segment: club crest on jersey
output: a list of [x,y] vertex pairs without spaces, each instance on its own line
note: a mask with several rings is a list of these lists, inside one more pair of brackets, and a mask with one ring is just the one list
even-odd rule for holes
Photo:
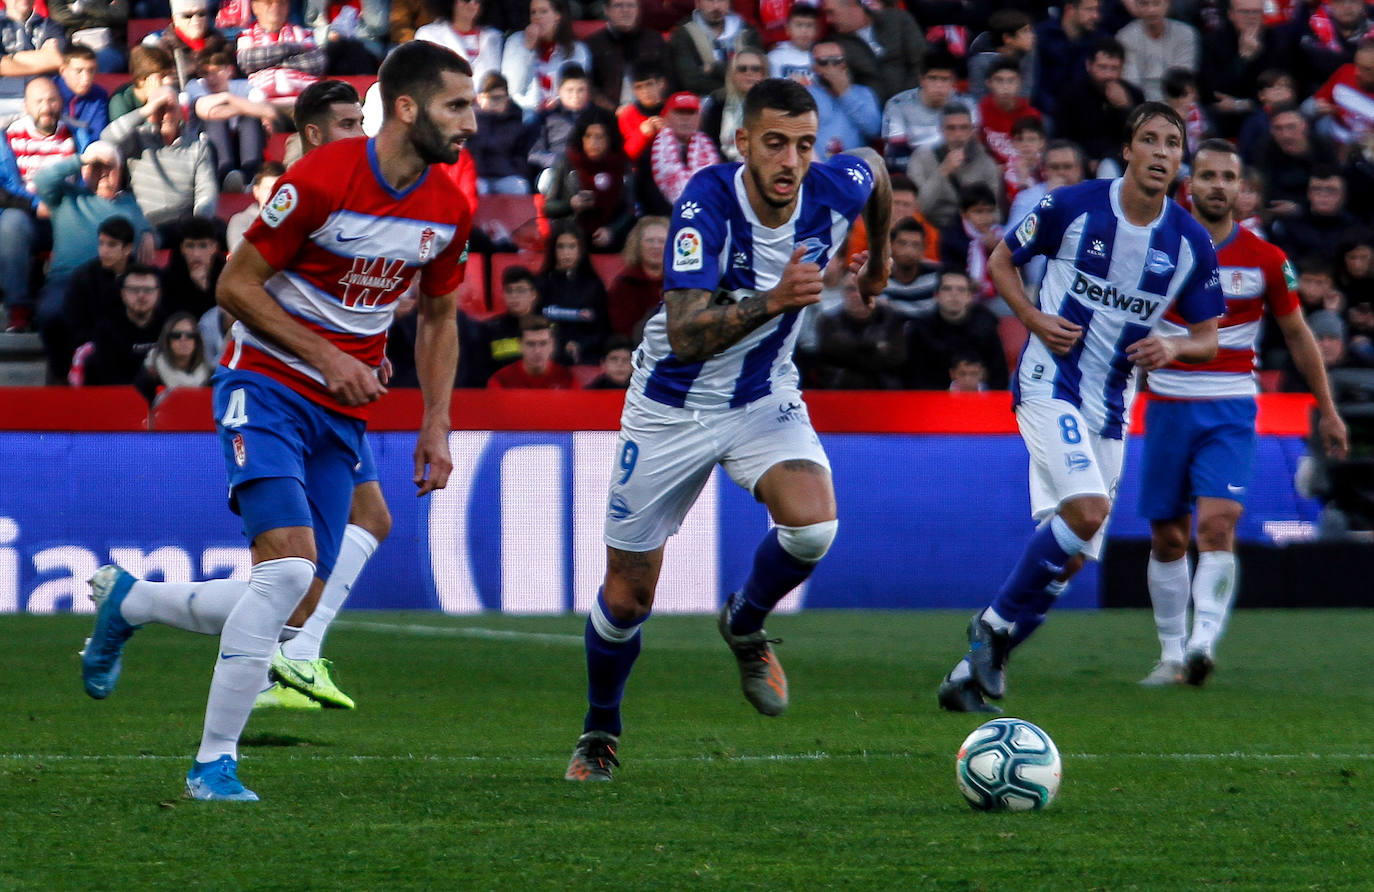
[[679,231],[674,239],[672,269],[677,272],[700,271],[703,267],[704,249],[701,235],[695,228],[687,227]]
[[1030,244],[1034,237],[1038,228],[1038,215],[1034,212],[1030,212],[1017,227],[1015,231],[1015,236],[1018,244],[1024,247]]
[[1069,473],[1073,473],[1088,470],[1092,465],[1092,461],[1087,454],[1081,451],[1073,451],[1065,454],[1065,459],[1066,467]]
[[809,238],[797,244],[797,247],[804,247],[806,251],[802,258],[802,262],[808,262],[821,263],[827,247],[820,239],[814,238]]
[[1175,267],[1174,263],[1165,252],[1159,249],[1150,248],[1148,252],[1145,267],[1147,272],[1157,275],[1162,275],[1172,271]]
[[433,253],[436,236],[435,230],[431,227],[427,227],[420,233],[418,252],[418,261],[423,264],[429,260]]
[[1228,268],[1224,270],[1225,277],[1222,283],[1222,289],[1225,296],[1231,298],[1242,298],[1259,296],[1263,290],[1263,274],[1260,269],[1250,268]]
[[280,187],[272,198],[260,211],[260,217],[269,227],[276,228],[288,217],[298,204],[298,194],[294,186],[290,184],[285,184]]
[[246,446],[242,436],[236,433],[232,438],[232,442],[235,462],[238,467],[244,467],[246,463]]

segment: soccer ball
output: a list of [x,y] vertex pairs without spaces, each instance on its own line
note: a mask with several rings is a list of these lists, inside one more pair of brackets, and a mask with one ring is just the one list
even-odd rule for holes
[[1028,721],[1010,717],[991,720],[973,731],[959,748],[956,765],[956,781],[961,792],[974,809],[986,811],[1015,811],[1038,810],[1050,804],[1058,793],[1061,777],[1061,757],[1054,742],[1043,730]]

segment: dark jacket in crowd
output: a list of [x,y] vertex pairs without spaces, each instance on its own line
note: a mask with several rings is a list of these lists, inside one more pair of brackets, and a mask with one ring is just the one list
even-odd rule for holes
[[129,385],[133,383],[148,354],[155,346],[167,316],[160,308],[154,312],[149,322],[141,327],[129,319],[121,304],[117,312],[108,316],[99,324],[93,337],[94,349],[85,362],[84,383],[88,385]]
[[[594,363],[599,360],[602,343],[610,330],[607,309],[607,293],[603,283],[587,263],[581,268],[570,273],[554,271],[538,277],[537,287],[540,297],[538,308],[553,324],[557,347],[556,361],[566,365]],[[572,356],[568,349],[569,343],[576,343],[577,356]]]
[[509,176],[529,177],[527,158],[533,136],[523,121],[520,107],[511,101],[503,114],[477,110],[477,132],[467,141],[464,151],[471,155],[479,178],[494,179]]
[[987,370],[986,386],[993,390],[1002,390],[1008,387],[1008,369],[998,329],[998,318],[984,306],[973,304],[962,322],[952,324],[937,312],[911,319],[908,329],[909,386],[920,389],[944,390],[950,387],[949,369],[955,357],[962,354],[971,354],[981,358]]

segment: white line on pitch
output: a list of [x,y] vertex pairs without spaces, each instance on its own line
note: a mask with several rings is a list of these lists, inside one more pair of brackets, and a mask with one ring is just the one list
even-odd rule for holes
[[[1238,752],[1216,753],[1141,753],[1063,753],[1064,758],[1092,760],[1137,759],[1179,761],[1294,761],[1339,760],[1362,761],[1374,760],[1374,753],[1254,753]],[[878,752],[844,753],[809,752],[808,753],[671,756],[636,756],[635,762],[658,763],[683,763],[716,761],[739,762],[783,762],[901,760],[916,758],[919,754],[908,752]],[[544,763],[548,758],[541,756],[449,755],[420,755],[408,754],[378,755],[319,752],[311,753],[290,752],[281,754],[289,761],[312,761],[331,760],[392,763],[427,763],[501,762],[516,764]],[[185,761],[187,755],[147,754],[48,754],[0,753],[0,762]],[[251,748],[265,753],[277,748]]]
[[550,643],[583,645],[584,639],[583,635],[526,632],[515,630],[500,630],[477,627],[450,627],[415,624],[396,624],[364,621],[338,620],[332,625],[336,628],[351,630],[384,632],[429,637],[444,637],[538,641]]

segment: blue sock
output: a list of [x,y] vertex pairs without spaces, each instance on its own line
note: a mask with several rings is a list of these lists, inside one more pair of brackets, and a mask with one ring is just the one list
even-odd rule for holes
[[1019,560],[990,605],[1000,617],[1015,620],[1026,613],[1029,605],[1044,593],[1045,588],[1062,573],[1069,559],[1081,551],[1088,544],[1077,537],[1059,515],[1055,515],[1049,523],[1041,525],[1027,543]]
[[737,635],[749,634],[762,628],[765,618],[780,600],[809,577],[817,565],[798,560],[783,549],[778,539],[777,528],[768,532],[756,550],[751,572],[739,594],[733,598],[729,625],[731,633]]
[[1023,612],[1015,618],[1015,624],[1009,640],[1009,649],[1013,649],[1029,637],[1046,620],[1048,611],[1067,587],[1067,582],[1053,581],[1027,604]]
[[589,708],[584,721],[584,731],[601,730],[618,736],[622,729],[620,707],[626,682],[641,648],[640,626],[647,616],[630,623],[621,623],[612,619],[605,605],[603,593],[599,592],[588,619],[585,632]]

